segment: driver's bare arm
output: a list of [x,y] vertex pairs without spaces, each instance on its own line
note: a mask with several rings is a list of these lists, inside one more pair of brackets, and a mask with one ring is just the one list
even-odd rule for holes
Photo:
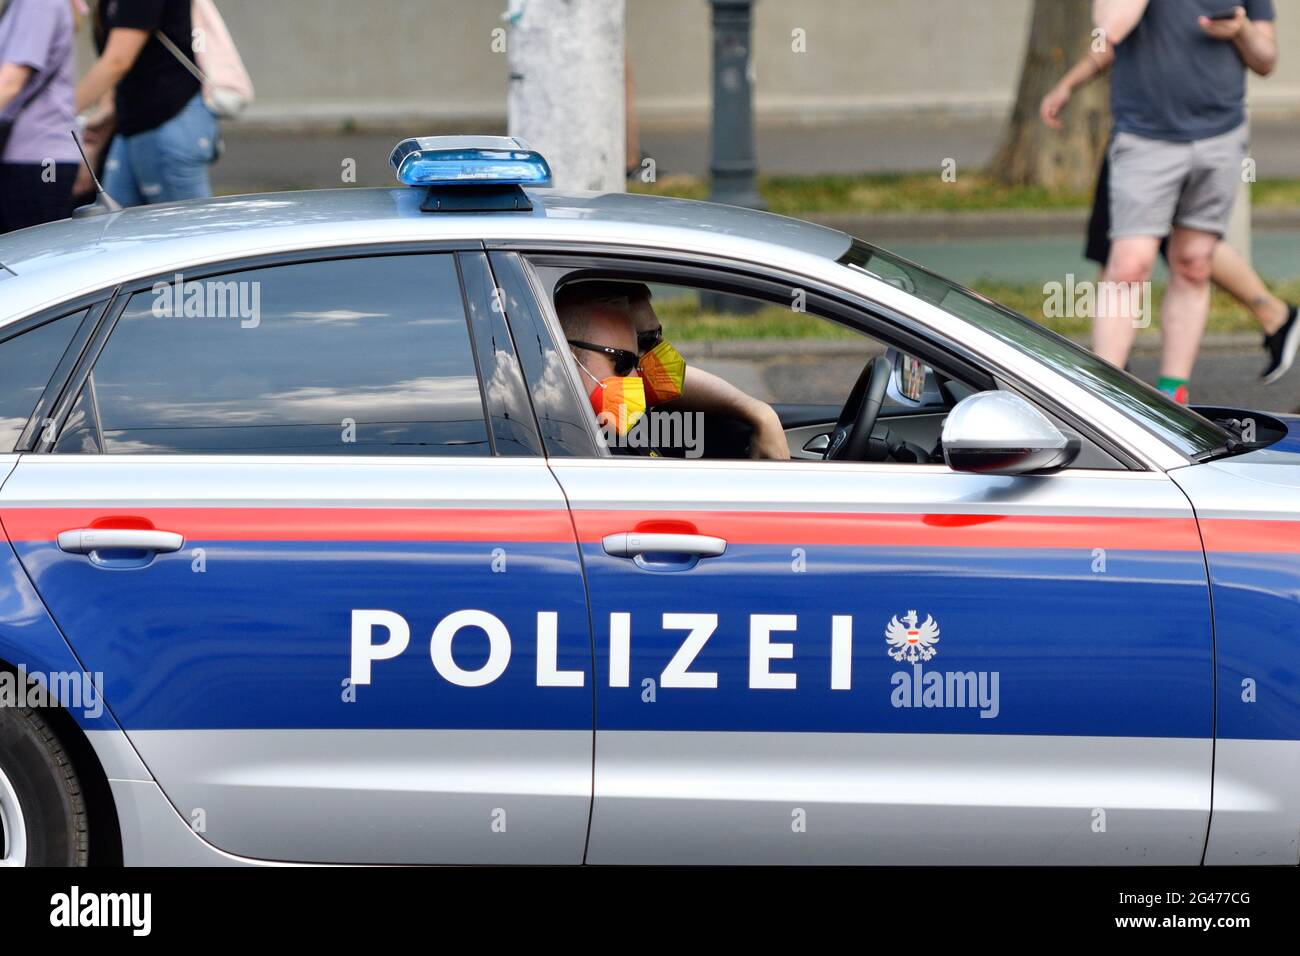
[[714,414],[742,421],[750,425],[752,432],[750,451],[753,458],[784,460],[790,459],[789,448],[781,421],[771,406],[751,396],[720,377],[695,366],[687,366],[681,397],[671,403],[671,408]]

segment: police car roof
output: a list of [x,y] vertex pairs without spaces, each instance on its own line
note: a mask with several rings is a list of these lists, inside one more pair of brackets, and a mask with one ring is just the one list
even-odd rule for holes
[[663,197],[618,193],[581,193],[528,188],[531,212],[430,213],[419,210],[425,190],[400,187],[306,191],[227,197],[133,208],[97,218],[63,221],[0,236],[0,323],[114,284],[223,261],[278,251],[428,240],[470,240],[588,242],[705,252],[739,260],[784,261],[809,255],[823,261],[840,257],[852,241],[846,234],[810,223],[737,207]]

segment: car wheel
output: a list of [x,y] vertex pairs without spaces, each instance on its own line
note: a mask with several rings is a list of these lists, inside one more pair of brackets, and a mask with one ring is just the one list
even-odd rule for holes
[[89,860],[88,814],[82,790],[71,760],[47,722],[32,708],[0,707],[0,866],[86,866]]

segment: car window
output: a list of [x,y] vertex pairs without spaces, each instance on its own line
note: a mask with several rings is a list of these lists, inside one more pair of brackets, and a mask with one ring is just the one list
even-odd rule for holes
[[[589,405],[601,442],[614,455],[742,460],[769,456],[783,447],[791,458],[822,459],[847,401],[872,361],[884,355],[903,366],[905,357],[889,350],[888,344],[816,311],[801,288],[775,292],[767,299],[684,285],[581,273],[557,281],[553,302],[575,384]],[[942,415],[954,400],[940,391],[932,369],[914,361],[920,393],[913,401],[892,389],[883,396],[880,434],[891,440],[872,460],[938,464]],[[633,350],[639,357],[630,385],[618,371]]]
[[652,284],[654,308],[667,338],[687,357],[688,363],[726,379],[755,398],[771,404],[843,405],[868,356],[885,352],[885,345],[860,332],[809,311],[797,302],[788,305],[687,287]]
[[86,313],[82,311],[41,325],[0,342],[0,453],[12,452],[59,362]]
[[[626,270],[545,259],[534,264],[538,282],[552,301],[556,340],[566,342],[565,366],[599,446],[611,455],[738,460],[762,459],[837,460],[946,467],[941,437],[948,412],[966,396],[998,386],[989,374],[933,342],[901,332],[813,290],[760,279],[740,290],[734,283],[687,284],[635,265]],[[1044,412],[1080,448],[1070,468],[1121,469],[1123,464],[1054,414]],[[879,406],[867,401],[869,388],[881,388]]]
[[[894,367],[912,369],[915,394],[911,399],[892,383],[885,391],[876,430],[883,444],[869,460],[881,463],[941,464],[940,437],[944,416],[959,396],[973,390],[950,378],[942,379],[949,391],[942,391],[934,369],[892,348],[890,343],[844,324],[811,306],[803,289],[795,288],[781,301],[763,300],[677,286],[653,286],[655,307],[666,339],[678,346],[689,363],[771,408],[780,420],[789,454],[795,459],[820,460],[824,456],[836,426],[861,379],[875,360],[885,356]],[[713,414],[705,418],[703,458],[747,459],[756,453],[753,431]],[[673,430],[661,429],[660,434],[673,435]]]
[[887,281],[996,337],[1068,377],[1122,411],[1187,455],[1201,454],[1222,446],[1229,436],[1221,427],[1178,403],[1069,340],[1016,313],[923,268],[857,239],[839,262]]
[[370,455],[488,455],[490,448],[478,377],[455,263],[451,255],[409,255],[300,263],[239,272],[196,281],[180,277],[133,295],[115,326],[56,445],[55,452]]

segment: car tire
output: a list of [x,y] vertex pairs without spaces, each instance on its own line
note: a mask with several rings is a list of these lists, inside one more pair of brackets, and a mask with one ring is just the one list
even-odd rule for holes
[[0,707],[0,830],[0,866],[87,866],[89,854],[89,817],[84,795],[71,758],[46,720],[33,708]]

